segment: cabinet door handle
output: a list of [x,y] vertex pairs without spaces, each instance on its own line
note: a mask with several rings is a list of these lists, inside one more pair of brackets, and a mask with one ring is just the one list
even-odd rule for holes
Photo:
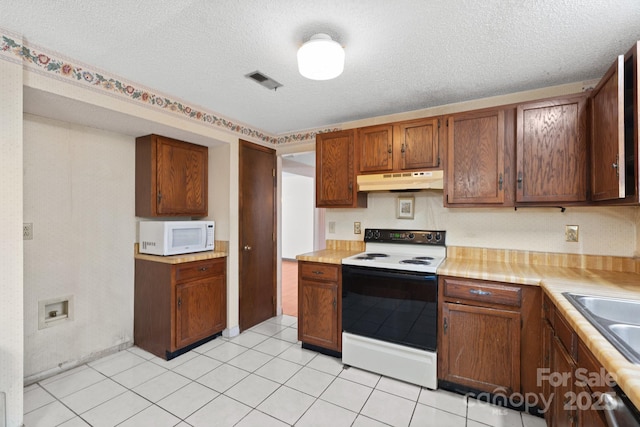
[[499,187],[500,192],[503,188],[503,175],[501,172],[499,175],[499,182],[498,180],[499,186]]
[[179,309],[181,306],[181,298],[178,298],[177,305]]
[[348,186],[348,190],[351,191],[352,191],[353,187],[353,186],[352,182],[349,182]]
[[518,171],[518,176],[517,181],[518,185],[518,189],[522,189],[523,177],[521,170],[519,173]]
[[405,150],[405,144],[402,144],[401,147],[401,152],[404,156]]
[[335,295],[333,298],[332,306],[333,304],[333,309],[336,310],[337,302]]
[[157,198],[157,202],[158,204],[161,203],[162,198],[162,194],[161,191],[158,191]]
[[487,296],[491,295],[491,292],[489,291],[485,291],[477,289],[471,289],[470,288],[469,293],[476,295],[483,296]]
[[392,147],[390,144],[388,147],[388,153],[391,154],[392,152]]
[[311,272],[314,274],[317,275],[323,275],[324,273],[323,271],[315,270]]
[[619,154],[616,154],[616,159],[615,163],[612,164],[612,169],[613,167],[616,171],[616,177],[619,177]]
[[208,270],[210,268],[206,267],[202,267],[198,269],[203,272]]
[[246,245],[243,247],[244,252],[245,251],[251,251],[252,248],[250,247],[252,246]]
[[443,333],[446,334],[448,329],[448,324],[446,316],[444,319],[443,328]]

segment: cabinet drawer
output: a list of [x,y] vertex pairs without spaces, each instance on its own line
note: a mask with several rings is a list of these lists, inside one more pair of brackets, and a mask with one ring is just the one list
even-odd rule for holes
[[213,259],[211,260],[207,260],[180,264],[176,266],[175,278],[176,282],[192,280],[221,274],[224,270],[224,262],[219,259]]
[[339,277],[339,269],[342,268],[338,265],[325,264],[317,263],[300,263],[300,273],[301,277],[305,278],[318,280],[337,281]]
[[562,315],[556,310],[554,317],[554,330],[555,334],[563,345],[571,357],[576,361],[576,345],[577,337],[568,323]]
[[521,289],[517,287],[498,284],[486,283],[480,283],[450,279],[444,279],[444,296],[447,297],[489,303],[520,307],[521,305]]

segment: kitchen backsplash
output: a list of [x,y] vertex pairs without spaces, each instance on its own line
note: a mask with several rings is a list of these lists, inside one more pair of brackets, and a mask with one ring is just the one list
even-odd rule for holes
[[[558,208],[453,208],[443,208],[443,192],[427,191],[412,193],[369,193],[368,198],[368,207],[363,209],[327,209],[325,214],[326,238],[338,240],[363,240],[363,234],[353,234],[354,222],[361,222],[361,228],[433,229],[447,230],[447,245],[486,248],[508,249],[545,252],[633,257],[640,252],[638,246],[640,223],[640,207],[567,207],[564,213]],[[396,203],[399,196],[415,196],[415,210],[414,219],[396,219]],[[578,242],[565,242],[565,225],[579,225]],[[330,222],[335,222],[335,233],[329,233]]]
[[640,273],[640,259],[636,258],[612,256],[538,252],[506,249],[495,249],[447,246],[447,259],[471,260],[486,263],[505,263],[538,266],[563,267],[622,272]]

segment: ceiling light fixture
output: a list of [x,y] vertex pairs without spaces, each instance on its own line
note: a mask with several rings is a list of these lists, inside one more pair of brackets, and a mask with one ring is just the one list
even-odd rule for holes
[[314,35],[305,43],[299,48],[297,55],[299,72],[303,76],[309,79],[316,80],[328,80],[338,77],[343,71],[344,67],[345,53],[343,47],[328,35],[323,33],[319,33]]

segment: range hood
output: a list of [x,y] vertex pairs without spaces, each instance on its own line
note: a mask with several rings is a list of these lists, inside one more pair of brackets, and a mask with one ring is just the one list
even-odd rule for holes
[[430,171],[421,171],[392,173],[363,175],[357,175],[357,181],[358,191],[366,192],[369,191],[404,191],[434,189],[443,190],[443,170],[432,170]]

